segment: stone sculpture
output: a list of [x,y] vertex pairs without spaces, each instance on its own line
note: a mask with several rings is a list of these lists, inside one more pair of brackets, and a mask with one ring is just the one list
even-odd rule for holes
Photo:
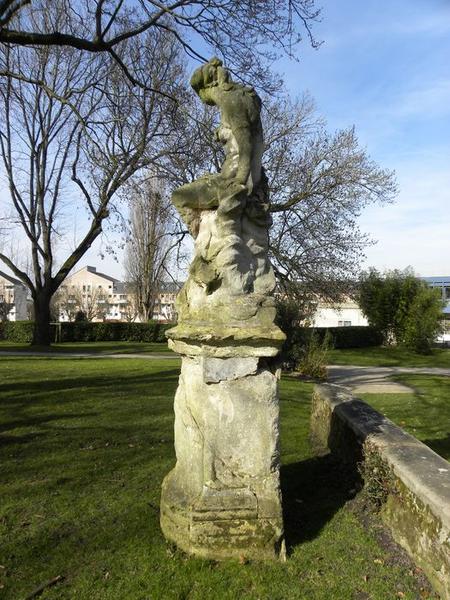
[[195,239],[195,252],[187,281],[177,299],[178,325],[167,332],[170,347],[182,355],[181,375],[175,398],[175,444],[177,463],[162,484],[161,525],[165,536],[187,552],[213,559],[244,556],[251,558],[277,557],[283,554],[283,532],[279,483],[278,414],[277,376],[271,360],[278,353],[285,336],[274,323],[275,307],[272,295],[276,281],[268,257],[268,229],[271,224],[266,177],[262,168],[263,136],[260,114],[261,102],[254,89],[234,82],[218,58],[214,58],[194,72],[190,83],[203,102],[218,107],[221,119],[216,138],[225,146],[226,156],[220,173],[207,175],[177,189],[171,199]]

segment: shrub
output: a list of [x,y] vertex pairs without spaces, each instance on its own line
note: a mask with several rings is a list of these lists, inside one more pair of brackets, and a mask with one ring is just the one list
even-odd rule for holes
[[29,321],[8,321],[2,323],[1,332],[1,339],[2,339],[18,343],[31,343],[33,336],[34,323]]
[[297,360],[296,369],[302,374],[317,379],[326,379],[327,375],[327,357],[331,342],[331,337],[328,331],[320,340],[320,337],[314,330],[303,348],[303,351]]
[[423,354],[427,354],[431,352],[432,345],[442,328],[441,315],[442,317],[442,301],[440,291],[427,286],[420,289],[410,307],[408,317],[406,323],[403,344],[416,352]]
[[393,343],[406,346],[417,352],[425,353],[430,351],[433,342],[439,330],[440,319],[442,315],[443,303],[439,293],[431,288],[423,281],[416,277],[411,270],[400,271],[396,270],[387,272],[382,275],[377,270],[373,269],[361,277],[359,303],[371,326],[375,327],[383,337],[383,342],[387,344]]
[[119,322],[115,323],[103,322],[79,322],[75,323],[61,323],[61,341],[66,342],[72,342],[83,341],[87,342],[102,341],[121,341],[144,342],[163,342],[166,340],[165,335],[165,331],[172,326],[158,323],[159,322],[139,323],[133,323]]
[[281,361],[285,369],[293,369],[296,365],[303,355],[305,347],[309,344],[313,331],[317,337],[319,342],[322,342],[327,335],[329,336],[329,346],[337,349],[350,348],[357,348],[379,346],[382,342],[382,336],[377,330],[371,327],[357,326],[346,327],[316,328],[315,329],[297,326],[292,328],[287,334],[287,339],[282,349],[281,356]]
[[358,464],[358,471],[364,483],[362,496],[375,511],[378,511],[386,502],[389,495],[397,493],[394,476],[392,470],[389,466],[381,457],[376,449],[372,448],[371,444],[366,442],[363,447],[363,458],[362,462]]
[[[78,321],[76,322],[60,322],[60,342],[86,342],[109,341],[154,342],[166,342],[165,331],[173,326],[156,322],[142,323],[129,323],[119,322],[115,323]],[[0,323],[0,339],[21,343],[32,343],[34,323],[30,321]],[[56,339],[56,328],[52,324],[52,340]]]

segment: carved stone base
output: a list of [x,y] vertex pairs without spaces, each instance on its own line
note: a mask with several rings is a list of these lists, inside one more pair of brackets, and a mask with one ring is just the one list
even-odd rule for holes
[[175,399],[175,446],[177,458],[176,466],[163,481],[161,504],[161,526],[165,536],[186,552],[211,559],[220,559],[244,556],[253,560],[284,557],[282,511],[279,485],[278,412],[277,379],[267,366],[266,361],[255,357],[239,358],[193,357],[184,356],[182,362],[180,380]]
[[243,489],[223,490],[219,491],[206,489],[203,495],[199,497],[193,505],[189,505],[180,500],[177,490],[172,488],[172,482],[166,478],[163,489],[163,502],[161,508],[161,525],[164,535],[187,553],[209,559],[245,558],[254,560],[273,559],[284,556],[284,552],[282,523],[280,518],[263,518],[258,515],[257,499],[249,490]]

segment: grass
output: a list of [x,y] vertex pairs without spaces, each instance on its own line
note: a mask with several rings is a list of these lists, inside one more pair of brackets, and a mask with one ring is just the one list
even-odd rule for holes
[[411,394],[362,394],[361,398],[370,404],[408,432],[423,442],[450,462],[450,378],[433,376],[417,375],[401,375],[394,378],[396,380],[412,387],[415,391]]
[[417,354],[407,349],[395,347],[370,347],[366,348],[330,350],[327,363],[337,365],[380,366],[425,367],[435,367],[450,368],[450,349],[445,349],[439,348],[434,349],[430,355],[423,355]]
[[24,598],[41,584],[61,574],[65,580],[44,590],[41,599],[114,600],[201,600],[205,598],[254,600],[327,599],[345,600],[401,598],[419,598],[419,585],[409,564],[398,562],[392,552],[379,544],[373,530],[364,528],[346,502],[355,493],[328,458],[313,458],[307,442],[312,384],[286,379],[281,382],[281,417],[282,481],[287,543],[290,556],[286,563],[240,564],[236,561],[217,563],[188,557],[166,544],[159,529],[158,510],[161,481],[174,463],[172,398],[176,388],[179,365],[178,360],[108,359],[95,360],[17,357],[0,359],[0,463],[1,467],[0,544],[0,592],[5,600]]
[[53,344],[50,348],[46,347],[32,346],[28,343],[18,343],[6,341],[0,341],[0,351],[15,352],[22,352],[39,351],[56,353],[60,354],[69,353],[106,354],[165,353],[171,352],[168,347],[166,342],[161,343],[151,342],[126,342],[122,341],[112,342],[68,342],[57,344]]

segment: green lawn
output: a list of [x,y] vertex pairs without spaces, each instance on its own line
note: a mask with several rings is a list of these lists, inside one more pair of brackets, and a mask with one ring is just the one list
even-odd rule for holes
[[361,398],[370,404],[408,432],[422,441],[446,459],[450,461],[450,377],[442,377],[418,375],[401,375],[393,378],[412,387],[416,391],[412,394],[362,394]]
[[338,365],[380,366],[428,367],[437,367],[450,368],[450,349],[434,349],[431,355],[423,355],[417,354],[403,348],[375,347],[370,347],[366,348],[330,350],[328,358],[328,363]]
[[53,344],[50,348],[46,348],[35,346],[31,346],[27,343],[17,343],[5,341],[0,341],[0,351],[14,352],[39,351],[62,353],[68,353],[123,354],[146,353],[164,353],[171,352],[168,348],[167,343],[133,342],[125,342],[121,341],[115,342],[68,342],[57,344]]
[[172,402],[179,368],[178,360],[112,359],[0,358],[0,498],[0,595],[7,600],[23,599],[41,584],[61,574],[65,580],[42,592],[41,599],[136,600],[270,599],[377,600],[420,597],[419,585],[411,568],[379,545],[373,529],[364,529],[354,511],[344,504],[353,494],[348,482],[328,458],[313,458],[307,442],[312,385],[287,378],[281,382],[282,479],[287,541],[290,556],[286,563],[240,564],[235,561],[220,563],[190,558],[166,544],[157,523],[161,480],[174,463]]

